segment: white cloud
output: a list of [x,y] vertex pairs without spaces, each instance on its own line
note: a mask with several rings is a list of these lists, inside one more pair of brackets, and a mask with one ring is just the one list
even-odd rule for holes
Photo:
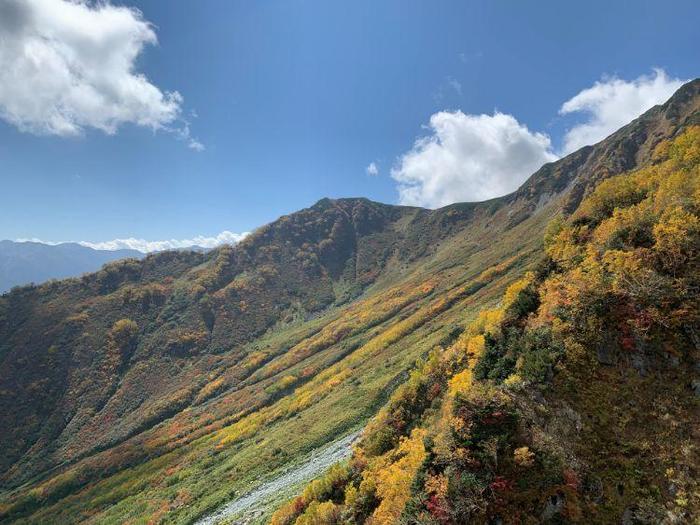
[[379,170],[378,166],[375,162],[371,162],[366,168],[366,173],[371,176],[375,176],[379,174]]
[[19,238],[14,241],[15,242],[21,243],[28,242],[45,244],[53,246],[56,245],[61,244],[61,242],[48,241],[44,241],[40,239],[36,238]]
[[[212,248],[224,244],[236,244],[245,238],[250,232],[236,233],[228,231],[224,231],[213,237],[197,236],[190,239],[176,239],[156,241],[148,241],[144,239],[128,238],[99,242],[78,241],[78,244],[95,249],[107,250],[132,249],[146,253],[166,250],[187,248],[195,246],[206,248]],[[61,244],[61,242],[47,241],[35,238],[29,239],[16,239],[16,242],[36,242],[51,245]]]
[[634,119],[655,105],[665,102],[685,81],[670,77],[661,69],[655,69],[652,75],[643,75],[633,81],[627,81],[614,77],[606,78],[595,83],[592,87],[585,89],[563,104],[559,112],[563,115],[574,113],[584,113],[587,117],[586,121],[573,127],[565,133],[563,149],[564,155],[587,145],[595,144]]
[[514,190],[530,175],[543,164],[558,159],[552,151],[550,138],[546,134],[532,132],[512,116],[497,112],[492,115],[468,115],[459,111],[451,112],[443,111],[432,115],[429,122],[430,135],[418,139],[411,150],[399,158],[390,175],[398,182],[399,198],[401,204],[431,207],[440,207],[454,202],[482,200],[506,194]]
[[462,95],[462,86],[460,82],[455,79],[451,77],[448,77],[447,82],[448,84],[457,94]]
[[433,98],[436,103],[442,103],[447,98],[453,98],[455,95],[462,96],[462,84],[456,79],[448,75],[433,94]]
[[205,147],[202,143],[195,139],[189,139],[188,143],[188,147],[198,152],[204,151]]
[[475,52],[466,53],[462,52],[458,53],[458,57],[461,62],[465,64],[469,63],[469,62],[481,59],[484,55],[482,51],[473,51]]
[[95,243],[83,241],[79,242],[81,245],[103,250],[132,249],[147,253],[149,252],[192,247],[197,246],[204,248],[212,248],[224,244],[236,244],[245,238],[249,232],[240,233],[236,233],[228,231],[224,231],[213,237],[199,236],[188,239],[176,239],[156,241],[149,241],[142,239],[131,238],[121,239],[116,239],[109,241]]
[[[183,119],[181,127],[172,130],[175,134],[178,139],[186,143],[189,148],[197,152],[201,152],[205,150],[205,146],[191,135],[190,127],[189,122]],[[196,119],[196,113],[195,116]]]
[[[146,45],[157,45],[157,38],[152,25],[144,19],[137,9],[112,5],[108,1],[92,2],[85,0],[1,0],[0,5],[0,117],[26,133],[66,136],[79,135],[87,128],[94,128],[113,135],[122,124],[129,123],[157,130],[182,131],[181,109],[183,98],[177,91],[163,91],[136,70],[136,60]],[[190,137],[187,129],[188,144],[195,149],[201,149],[199,143]]]

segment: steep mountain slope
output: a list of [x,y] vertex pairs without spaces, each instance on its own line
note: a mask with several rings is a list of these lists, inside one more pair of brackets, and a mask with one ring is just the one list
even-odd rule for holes
[[308,451],[364,424],[386,401],[418,358],[425,357],[436,345],[449,346],[481,308],[496,304],[506,287],[532,268],[541,256],[544,227],[562,208],[574,209],[598,180],[649,162],[656,145],[699,119],[700,81],[685,85],[666,105],[659,106],[599,144],[543,167],[514,194],[482,203],[458,204],[434,211],[374,203],[363,199],[325,200],[264,227],[233,248],[224,247],[205,254],[168,252],[116,263],[81,278],[18,289],[0,298],[0,425],[1,473],[0,520],[33,523],[189,522],[269,478]]
[[9,291],[12,287],[32,283],[39,283],[52,279],[59,279],[78,276],[85,273],[97,271],[105,263],[125,258],[142,258],[143,254],[135,250],[97,250],[74,243],[64,243],[56,245],[51,245],[35,242],[16,242],[3,239],[0,243],[0,294]]
[[700,303],[700,126],[694,126],[667,142],[659,143],[650,166],[605,180],[596,187],[568,220],[555,219],[546,234],[544,263],[508,288],[498,309],[484,310],[452,346],[435,349],[366,429],[350,463],[332,469],[271,518],[274,525],[322,523],[614,523],[633,524],[696,523],[700,515],[700,451],[698,441],[700,426]]

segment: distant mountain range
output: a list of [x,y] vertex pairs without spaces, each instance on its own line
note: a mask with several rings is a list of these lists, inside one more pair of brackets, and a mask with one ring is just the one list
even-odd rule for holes
[[75,243],[64,243],[52,245],[36,242],[17,242],[3,239],[0,243],[0,294],[8,291],[14,286],[43,282],[52,279],[58,279],[78,276],[84,273],[93,272],[101,268],[105,263],[124,258],[142,258],[145,254],[136,250],[125,249],[117,250],[98,250]]

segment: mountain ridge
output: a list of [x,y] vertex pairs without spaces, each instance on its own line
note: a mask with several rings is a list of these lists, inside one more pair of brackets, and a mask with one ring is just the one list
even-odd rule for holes
[[319,523],[619,523],[640,525],[694,523],[700,513],[698,478],[700,463],[697,446],[700,349],[697,329],[700,313],[697,302],[700,243],[700,126],[691,125],[669,140],[657,143],[650,163],[604,180],[585,197],[571,216],[555,218],[544,235],[544,260],[507,288],[498,307],[484,309],[455,340],[435,348],[416,368],[365,429],[349,460],[337,465],[302,489],[272,516],[271,525]]

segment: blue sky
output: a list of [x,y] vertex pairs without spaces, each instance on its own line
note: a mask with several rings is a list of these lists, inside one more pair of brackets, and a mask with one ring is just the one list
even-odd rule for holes
[[[508,191],[544,161],[552,160],[647,106],[665,99],[680,82],[700,75],[700,5],[696,2],[585,2],[574,6],[571,2],[285,1],[255,2],[124,0],[118,4],[141,12],[89,4],[81,5],[87,30],[61,18],[66,0],[10,0],[0,15],[0,89],[0,176],[4,196],[0,214],[0,238],[37,238],[52,241],[76,240],[98,242],[121,238],[154,240],[212,237],[223,231],[244,232],[326,197],[364,196],[379,201],[437,206],[457,200],[484,198]],[[78,78],[101,96],[94,103],[67,97],[54,76],[46,80],[27,72],[26,44],[43,31],[51,33],[59,54],[74,46],[83,53],[85,41],[102,43],[80,57]],[[126,73],[145,75],[141,99],[112,85]],[[112,9],[125,30],[119,34],[118,23],[88,24],[90,15],[101,9]],[[511,142],[505,147],[484,142],[484,136]],[[145,31],[134,49],[132,26]],[[117,72],[122,58],[131,64],[131,73]],[[107,47],[124,50],[123,56],[105,55]],[[110,114],[99,105],[110,99]],[[378,173],[366,173],[371,162]],[[56,112],[66,113],[57,125]]]

